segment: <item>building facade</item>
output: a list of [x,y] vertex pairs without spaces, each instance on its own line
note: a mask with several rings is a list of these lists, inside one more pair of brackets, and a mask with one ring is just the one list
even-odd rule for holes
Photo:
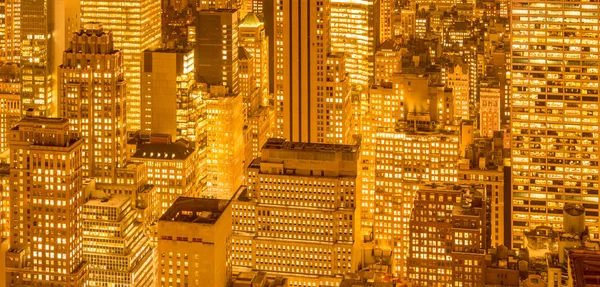
[[145,50],[156,47],[160,44],[161,30],[161,2],[151,0],[138,0],[127,2],[115,0],[104,1],[84,0],[81,4],[81,24],[92,23],[100,23],[106,31],[112,32],[115,48],[121,50],[123,54],[124,77],[127,83],[126,97],[127,101],[126,111],[127,115],[127,131],[136,131],[141,129],[141,68],[140,63]]
[[194,73],[194,51],[190,49],[152,49],[144,51],[142,61],[142,78],[141,131],[165,134],[170,134],[173,139],[183,138],[192,141],[198,141],[197,130],[198,120],[200,116],[202,93],[195,84]]
[[89,286],[105,286],[113,284],[129,287],[142,287],[154,285],[154,272],[153,252],[150,248],[149,239],[142,230],[143,226],[136,218],[135,200],[126,195],[105,196],[96,198],[92,196],[83,206],[82,214],[83,230],[83,250],[84,256],[89,263]]
[[[513,247],[522,247],[524,231],[543,225],[559,229],[562,221],[562,206],[567,203],[576,203],[586,206],[586,223],[589,227],[592,238],[598,239],[598,213],[590,210],[598,210],[599,172],[598,168],[599,148],[598,114],[600,109],[598,100],[599,56],[600,43],[598,39],[599,20],[596,15],[600,9],[597,3],[578,2],[560,3],[549,3],[542,1],[530,2],[515,0],[510,5],[512,36],[510,40],[511,47],[510,72],[511,88],[512,188],[513,207],[512,212]],[[543,17],[529,17],[542,13],[550,15]],[[549,38],[538,38],[537,35],[544,35]]]
[[6,254],[6,271],[5,278],[7,286],[21,286],[25,284],[53,284],[57,286],[85,286],[88,279],[88,265],[83,256],[82,220],[81,215],[85,200],[82,185],[82,150],[83,140],[72,136],[67,119],[53,118],[24,117],[11,131],[10,192],[21,195],[10,198],[11,218],[11,227],[23,227],[9,234],[9,249]]
[[126,143],[127,139],[126,124],[126,93],[123,55],[121,51],[115,49],[112,32],[104,32],[101,25],[93,24],[87,24],[83,30],[73,34],[69,48],[64,51],[62,59],[63,64],[59,66],[59,108],[61,117],[67,118],[70,123],[70,132],[84,139],[83,151],[83,177],[95,177],[98,183],[113,184],[116,180],[116,170],[124,166],[126,159]]
[[179,197],[161,218],[158,223],[157,267],[156,271],[157,281],[157,286],[173,286],[182,285],[214,287],[227,286],[231,279],[230,242],[232,217],[230,200],[207,199],[201,198]]
[[[238,191],[232,205],[232,262],[235,267],[246,267],[269,272],[282,272],[292,274],[295,279],[289,279],[295,282],[312,282],[319,281],[328,282],[335,276],[358,270],[360,261],[360,197],[355,193],[360,183],[360,145],[337,145],[285,142],[279,139],[271,139],[263,146],[262,157],[254,160],[248,169],[248,187]],[[274,258],[275,253],[280,255]]]
[[215,10],[205,10],[198,12],[196,35],[196,52],[195,63],[197,80],[211,85],[224,86],[228,88],[228,92],[234,94],[239,93],[238,62],[239,32],[238,25],[238,14],[236,9],[217,9]]

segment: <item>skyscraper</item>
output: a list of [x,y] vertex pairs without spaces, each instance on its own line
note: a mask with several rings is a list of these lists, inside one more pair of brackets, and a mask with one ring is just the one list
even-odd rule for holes
[[196,39],[196,54],[195,58],[196,76],[198,81],[213,85],[224,86],[228,88],[229,93],[235,94],[239,92],[238,83],[238,48],[239,44],[238,21],[238,15],[236,10],[232,9],[219,9],[215,10],[205,10],[198,12],[197,20]]
[[360,198],[356,192],[361,180],[360,169],[360,145],[338,145],[286,142],[280,139],[269,139],[263,147],[261,158],[256,158],[248,168],[248,188],[237,193],[232,206],[232,260],[233,266],[248,267],[263,271],[288,273],[291,281],[290,285],[297,284],[301,286],[328,286],[317,282],[329,282],[334,276],[356,271],[360,260]]
[[11,131],[10,192],[18,195],[10,198],[11,227],[20,227],[10,231],[10,248],[6,255],[6,282],[8,286],[21,286],[26,283],[35,284],[53,284],[57,286],[84,286],[88,280],[87,265],[83,258],[81,211],[85,200],[82,185],[82,150],[83,140],[72,136],[69,130],[69,123],[66,119],[52,118],[25,117]]
[[598,239],[598,213],[590,210],[598,210],[598,185],[599,175],[598,160],[600,156],[598,123],[600,110],[598,92],[600,43],[598,31],[600,26],[598,15],[600,8],[598,3],[582,2],[557,2],[513,0],[511,7],[511,25],[512,29],[511,46],[511,76],[512,194],[512,213],[513,247],[523,247],[523,231],[542,225],[560,229],[562,221],[562,206],[567,203],[582,204],[586,209],[586,223],[589,227],[591,238]]
[[374,58],[375,50],[380,43],[379,25],[380,19],[380,0],[331,0],[330,20],[331,38],[331,48],[332,52],[342,52],[347,54],[346,65],[346,69],[350,78],[350,83],[366,87],[373,76],[374,72]]
[[21,27],[20,22],[21,15],[20,0],[6,0],[5,4],[5,56],[7,61],[15,62],[19,62],[20,58],[20,54],[19,50],[20,44],[20,31]]
[[4,157],[3,153],[9,149],[9,131],[19,120],[21,116],[20,77],[19,75],[20,71],[17,64],[4,63],[6,64],[0,65],[0,158]]
[[126,126],[126,97],[122,51],[115,49],[113,43],[113,33],[105,32],[100,24],[86,24],[85,29],[73,34],[70,46],[63,54],[63,64],[59,66],[59,93],[60,115],[70,121],[70,131],[75,135],[84,139],[83,150],[83,175],[87,177],[95,177],[98,183],[116,183],[116,169],[123,167],[126,159],[126,143],[127,139]]
[[239,45],[245,48],[248,53],[254,58],[255,79],[256,85],[259,89],[259,103],[266,106],[269,95],[269,38],[266,36],[264,24],[260,21],[254,13],[249,13],[239,25]]
[[[57,1],[45,0],[22,0],[17,3],[12,1],[13,9],[20,9],[20,34],[18,39],[22,39],[18,45],[13,43],[12,49],[18,49],[21,69],[21,79],[22,87],[21,91],[22,107],[24,112],[30,108],[34,109],[34,114],[42,116],[54,116],[58,114],[57,108],[57,62],[69,41],[68,37],[79,28],[79,2],[72,0]],[[14,20],[18,18],[13,14]],[[18,28],[14,27],[15,33]]]
[[112,32],[115,48],[123,51],[123,62],[125,77],[127,84],[127,103],[126,107],[128,131],[136,131],[141,129],[141,63],[142,52],[148,49],[156,47],[160,44],[161,28],[161,6],[160,1],[148,0],[137,0],[124,2],[119,0],[98,1],[92,0],[82,0],[81,5],[81,18],[82,24],[95,22],[101,23],[106,31]]
[[142,131],[155,133],[170,134],[173,139],[183,138],[193,141],[197,139],[196,135],[197,123],[201,98],[201,92],[195,88],[194,71],[194,53],[192,49],[152,49],[144,51],[142,61],[142,120],[141,124]]
[[206,127],[207,135],[207,186],[206,195],[221,199],[230,199],[243,182],[244,170],[244,133],[243,126],[246,120],[243,113],[242,96],[216,92],[216,88],[223,88],[221,87],[213,87],[210,97],[206,99],[207,119]]
[[[306,1],[298,0],[284,1],[270,0],[264,2],[266,27],[270,42],[270,47],[273,59],[270,66],[274,68],[270,80],[273,84],[277,136],[296,142],[319,142],[319,137],[323,143],[326,136],[325,126],[337,126],[331,121],[327,121],[330,116],[331,108],[344,106],[343,99],[329,99],[329,91],[348,93],[342,88],[328,86],[325,82],[330,81],[341,86],[346,82],[344,72],[336,77],[328,77],[327,73],[328,61],[328,56],[331,52],[330,37],[330,22],[331,6],[329,0],[319,1],[312,0]],[[331,135],[330,139],[335,139],[335,135]]]

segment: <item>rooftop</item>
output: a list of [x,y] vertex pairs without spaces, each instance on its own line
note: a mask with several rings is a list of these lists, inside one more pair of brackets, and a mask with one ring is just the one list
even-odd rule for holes
[[254,13],[248,13],[241,23],[239,25],[240,28],[247,27],[258,27],[262,25],[264,25],[263,24]]
[[179,197],[160,218],[159,221],[172,221],[192,223],[214,224],[219,218],[230,202],[230,200],[224,200],[203,198]]
[[137,158],[171,160],[183,160],[188,158],[194,152],[194,148],[188,148],[180,144],[153,143],[148,143],[138,146],[136,151],[132,158]]
[[185,53],[183,54],[189,53],[193,51],[193,49],[189,48],[164,48],[160,47],[162,48],[152,48],[144,50],[144,52],[164,53]]
[[126,202],[130,200],[130,196],[126,195],[123,195],[116,194],[101,198],[93,198],[88,200],[84,205],[87,206],[93,206],[104,207],[117,208],[123,206]]
[[281,139],[271,138],[263,145],[263,149],[269,149],[292,150],[298,151],[319,152],[347,152],[356,153],[359,149],[358,145],[327,144],[312,143],[290,142]]

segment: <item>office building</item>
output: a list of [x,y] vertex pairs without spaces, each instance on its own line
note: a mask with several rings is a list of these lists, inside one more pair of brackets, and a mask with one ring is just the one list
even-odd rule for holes
[[21,117],[20,77],[19,74],[20,71],[18,65],[6,63],[0,66],[0,158],[6,157],[3,154],[8,151],[9,145],[9,130],[18,122]]
[[501,113],[501,94],[498,82],[485,82],[481,84],[479,99],[480,100],[479,107],[479,127],[481,136],[490,138],[494,136],[494,132],[500,130],[501,122],[500,123]]
[[338,52],[347,54],[346,65],[346,71],[348,72],[351,84],[362,86],[366,86],[373,76],[374,70],[373,56],[377,47],[380,43],[379,24],[380,20],[380,0],[363,0],[359,1],[345,0],[330,0],[330,24],[331,52]]
[[84,140],[82,149],[83,171],[83,176],[96,178],[98,183],[112,184],[116,182],[116,170],[123,167],[126,160],[126,144],[127,140],[126,123],[126,93],[123,56],[122,51],[115,49],[113,41],[114,36],[111,32],[107,32],[98,24],[86,24],[84,29],[72,35],[70,47],[64,51],[62,59],[63,64],[59,66],[59,98],[60,116],[69,120],[70,132]]
[[382,43],[389,39],[392,39],[394,35],[393,32],[393,19],[395,14],[396,14],[395,10],[398,5],[395,0],[380,0],[380,8],[379,17],[380,17],[378,30],[380,43]]
[[53,284],[57,286],[84,286],[88,278],[88,268],[83,256],[82,220],[81,215],[85,200],[82,185],[82,152],[83,140],[72,136],[67,119],[53,118],[24,117],[11,131],[10,192],[19,195],[10,197],[11,226],[20,228],[12,230],[9,235],[9,249],[6,254],[6,272],[4,276],[7,286],[21,286],[26,284],[39,285]]
[[[0,237],[5,239],[9,238],[10,226],[10,173],[9,164],[4,163],[0,163],[0,227]],[[0,282],[0,286],[5,283]]]
[[198,141],[197,132],[197,126],[201,111],[202,91],[195,85],[194,74],[194,51],[190,49],[151,49],[144,51],[142,61],[142,76],[141,131],[148,133],[170,134],[173,139],[183,138],[194,142]]
[[242,96],[244,104],[244,113],[247,115],[251,110],[256,108],[259,106],[258,97],[258,93],[259,91],[255,81],[255,72],[254,68],[255,64],[255,58],[251,55],[248,52],[245,48],[240,46],[238,50],[238,67],[239,91]]
[[9,62],[20,62],[20,54],[19,50],[20,44],[20,33],[21,26],[20,21],[21,15],[20,0],[9,0],[4,2],[4,11],[5,17],[4,21],[5,27],[5,34],[4,46],[5,44],[4,52],[5,60]]
[[482,240],[485,236],[485,205],[479,192],[471,187],[448,184],[439,185],[435,184],[428,184],[420,187],[415,197],[414,206],[410,220],[410,251],[408,259],[408,272],[411,282],[419,286],[479,286],[484,281],[483,276],[485,265],[485,257],[481,252],[485,246]]
[[[248,186],[242,188],[236,193],[232,207],[232,264],[236,267],[247,267],[260,271],[284,273],[289,274],[290,286],[297,284],[320,286],[336,282],[335,276],[358,270],[360,260],[360,197],[356,193],[361,180],[360,169],[360,145],[337,145],[288,142],[272,138],[263,146],[262,157],[254,160],[248,168]],[[273,257],[275,251],[279,256]]]
[[159,217],[165,212],[179,196],[200,196],[200,190],[198,188],[198,179],[200,175],[198,174],[199,162],[198,151],[192,147],[188,147],[182,142],[171,143],[169,138],[166,142],[160,142],[160,138],[152,137],[150,143],[141,144],[137,147],[136,152],[131,156],[131,161],[143,163],[147,169],[148,184],[155,186],[155,195],[156,211]]
[[142,229],[142,224],[136,220],[135,199],[125,195],[105,195],[98,191],[92,191],[92,196],[83,206],[82,214],[83,234],[83,250],[84,256],[89,263],[89,286],[107,286],[115,284],[128,287],[142,287],[154,285],[154,268],[152,252],[149,243],[149,239]]
[[232,9],[218,9],[216,10],[203,10],[198,13],[197,17],[195,62],[196,74],[196,79],[209,85],[224,86],[228,88],[228,92],[234,94],[239,93],[238,62],[239,32],[238,29],[238,15],[236,10]]
[[469,91],[469,76],[466,65],[455,65],[451,70],[446,73],[447,77],[445,80],[446,86],[452,90],[454,116],[452,117],[456,120],[470,120]]
[[373,237],[381,248],[387,248],[393,250],[393,272],[404,277],[407,273],[407,258],[409,254],[410,233],[409,224],[414,205],[415,196],[419,186],[423,182],[445,182],[452,183],[457,181],[459,152],[459,135],[455,132],[429,130],[425,128],[415,129],[409,126],[390,128],[381,127],[377,129],[374,135],[375,154],[374,177],[374,195],[371,203],[374,209],[373,216]]
[[507,210],[510,210],[509,198],[507,196],[506,189],[510,190],[508,185],[505,185],[505,181],[504,160],[502,142],[502,133],[497,132],[496,136],[493,140],[485,138],[477,140],[468,147],[466,158],[459,161],[458,178],[458,184],[474,184],[483,186],[485,198],[490,204],[488,219],[490,226],[489,239],[488,246],[498,246],[510,243],[510,233],[508,227],[504,225],[508,221]]
[[267,106],[269,97],[269,39],[265,32],[264,24],[257,17],[255,13],[249,13],[239,25],[239,45],[244,48],[254,59],[254,78],[256,82],[256,86],[259,90],[259,101],[260,105]]
[[57,92],[57,68],[63,52],[68,45],[71,34],[79,29],[80,11],[79,1],[65,1],[57,2],[46,0],[41,1],[27,0],[11,2],[13,13],[20,15],[13,15],[13,20],[21,23],[13,23],[13,36],[17,29],[21,33],[12,44],[12,49],[20,53],[19,58],[21,73],[21,96],[23,116],[28,109],[33,109],[34,115],[45,116],[54,116],[58,115]]
[[207,184],[206,195],[215,197],[221,199],[231,198],[238,188],[243,183],[244,169],[244,124],[246,120],[243,115],[243,111],[242,98],[240,94],[234,95],[222,93],[211,93],[210,97],[206,100],[207,118],[206,128],[207,132]]
[[380,45],[377,49],[375,53],[375,57],[374,82],[376,85],[385,82],[392,82],[392,76],[397,73],[400,73],[402,68],[401,57],[400,45],[393,40],[392,39],[388,39]]
[[344,138],[350,129],[346,130],[344,121],[350,118],[351,109],[350,88],[345,67],[346,56],[342,53],[332,53],[330,37],[330,24],[331,5],[329,0],[321,1],[282,1],[271,0],[263,2],[265,11],[265,23],[274,23],[265,27],[270,43],[269,47],[273,56],[270,66],[275,68],[271,72],[270,80],[274,96],[276,136],[295,142],[336,143],[349,143],[352,139]]
[[158,225],[157,266],[156,265],[157,286],[173,286],[182,285],[214,287],[227,286],[231,279],[230,240],[232,225],[231,199],[224,200],[199,198],[179,197],[159,220]]
[[146,0],[138,0],[125,2],[118,0],[99,1],[91,0],[82,0],[81,5],[81,24],[92,23],[101,23],[105,31],[110,31],[113,35],[115,49],[120,49],[123,54],[123,64],[126,83],[127,81],[126,98],[127,132],[140,130],[141,126],[141,59],[145,50],[156,47],[160,44],[161,30],[161,6],[160,1]]
[[[599,27],[598,18],[599,4],[583,2],[553,3],[542,1],[527,2],[515,0],[510,5],[512,36],[510,40],[511,50],[510,69],[512,158],[512,212],[513,248],[523,247],[523,232],[542,225],[560,228],[563,205],[569,203],[583,204],[589,211],[598,209],[598,188],[599,172],[598,167],[599,147],[598,114],[600,109],[598,101],[598,51],[600,47],[598,31]],[[598,239],[598,214],[587,212],[586,221],[593,239]],[[554,13],[544,17],[533,17],[525,16],[549,12]],[[548,35],[547,40],[536,35]]]

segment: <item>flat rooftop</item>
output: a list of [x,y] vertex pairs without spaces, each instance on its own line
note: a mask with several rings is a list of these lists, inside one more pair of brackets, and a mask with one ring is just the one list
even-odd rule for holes
[[130,200],[130,196],[124,195],[115,194],[102,198],[96,198],[90,199],[83,205],[86,206],[104,207],[117,208],[123,206],[126,202]]
[[289,150],[296,151],[319,152],[347,152],[356,153],[359,149],[358,145],[327,144],[313,143],[290,142],[280,139],[275,138],[271,138],[264,144],[263,149],[272,149]]
[[169,144],[163,143],[148,143],[139,145],[135,154],[131,157],[141,159],[143,158],[148,159],[175,160],[183,160],[188,158],[194,152],[194,148],[188,148],[180,144],[174,143]]
[[214,224],[219,218],[230,202],[230,200],[224,200],[203,198],[183,197],[179,197],[160,218],[159,221],[172,221],[194,223]]

